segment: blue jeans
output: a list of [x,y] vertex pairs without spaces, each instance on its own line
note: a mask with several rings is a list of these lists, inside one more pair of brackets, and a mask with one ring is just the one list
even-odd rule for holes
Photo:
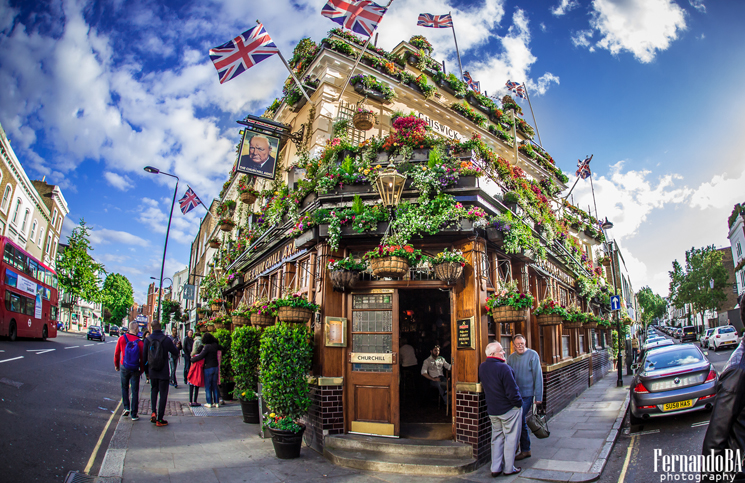
[[530,414],[534,397],[532,396],[527,397],[522,397],[522,429],[520,437],[520,452],[530,451],[530,430],[527,425],[527,416]]
[[120,368],[120,375],[122,391],[122,399],[124,410],[130,411],[133,417],[137,416],[138,412],[139,389],[140,375],[140,371],[131,371],[122,366]]
[[218,385],[218,375],[219,367],[215,367],[211,368],[204,368],[205,385],[206,399],[208,404],[216,404],[219,402]]

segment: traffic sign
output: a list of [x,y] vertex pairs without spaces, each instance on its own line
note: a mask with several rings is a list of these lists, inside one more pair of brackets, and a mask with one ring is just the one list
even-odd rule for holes
[[613,311],[617,311],[621,309],[621,303],[620,296],[618,295],[614,295],[610,297],[611,305],[611,310]]

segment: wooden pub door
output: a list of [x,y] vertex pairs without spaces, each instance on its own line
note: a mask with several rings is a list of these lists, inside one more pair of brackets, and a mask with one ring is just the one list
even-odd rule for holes
[[398,293],[392,289],[379,289],[366,292],[351,293],[350,342],[347,363],[347,405],[346,412],[350,417],[348,431],[354,433],[393,437],[399,437],[399,368],[397,358],[399,340],[398,321]]

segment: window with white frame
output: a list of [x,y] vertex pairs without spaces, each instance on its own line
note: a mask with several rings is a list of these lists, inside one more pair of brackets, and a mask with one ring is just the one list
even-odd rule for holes
[[56,226],[57,214],[57,210],[55,207],[53,211],[52,221],[51,223],[53,227]]
[[562,335],[562,357],[566,358],[570,357],[570,336],[568,335]]
[[1,208],[3,212],[7,211],[7,210],[10,200],[12,188],[10,184],[7,184],[4,193],[2,200],[2,204],[0,206],[0,210]]
[[736,244],[736,250],[738,258],[742,256],[742,250],[741,243],[738,241]]
[[21,232],[25,232],[28,221],[28,219],[30,215],[30,211],[27,209],[25,211],[21,227]]
[[38,221],[35,219],[32,224],[31,231],[29,236],[29,240],[32,242],[34,241],[36,233],[36,230],[38,225]]
[[51,233],[49,233],[47,239],[45,248],[45,252],[48,253],[51,247],[52,236]]
[[11,221],[13,224],[17,224],[18,216],[20,210],[21,204],[21,200],[22,199],[18,198],[16,204],[13,216]]
[[40,229],[39,231],[37,244],[40,248],[42,244],[43,233],[43,229]]

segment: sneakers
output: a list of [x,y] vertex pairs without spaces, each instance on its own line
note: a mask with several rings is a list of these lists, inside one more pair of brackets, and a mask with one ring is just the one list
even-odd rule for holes
[[124,410],[123,412],[123,416],[125,417],[129,415],[130,414],[130,410]]
[[140,418],[136,415],[133,415],[131,418],[132,421],[138,421],[139,419]]
[[190,402],[189,405],[191,407],[197,407],[201,406],[201,404],[197,402]]
[[205,406],[203,407],[208,408],[212,408],[213,405],[208,403],[207,403],[203,405]]
[[218,403],[214,403],[216,404],[213,404],[214,409],[215,408],[219,408],[219,404]]
[[158,427],[163,427],[168,425],[168,421],[164,420],[157,420],[156,425]]
[[151,415],[151,417],[150,422],[154,424],[156,423],[157,419],[157,415],[154,411]]

